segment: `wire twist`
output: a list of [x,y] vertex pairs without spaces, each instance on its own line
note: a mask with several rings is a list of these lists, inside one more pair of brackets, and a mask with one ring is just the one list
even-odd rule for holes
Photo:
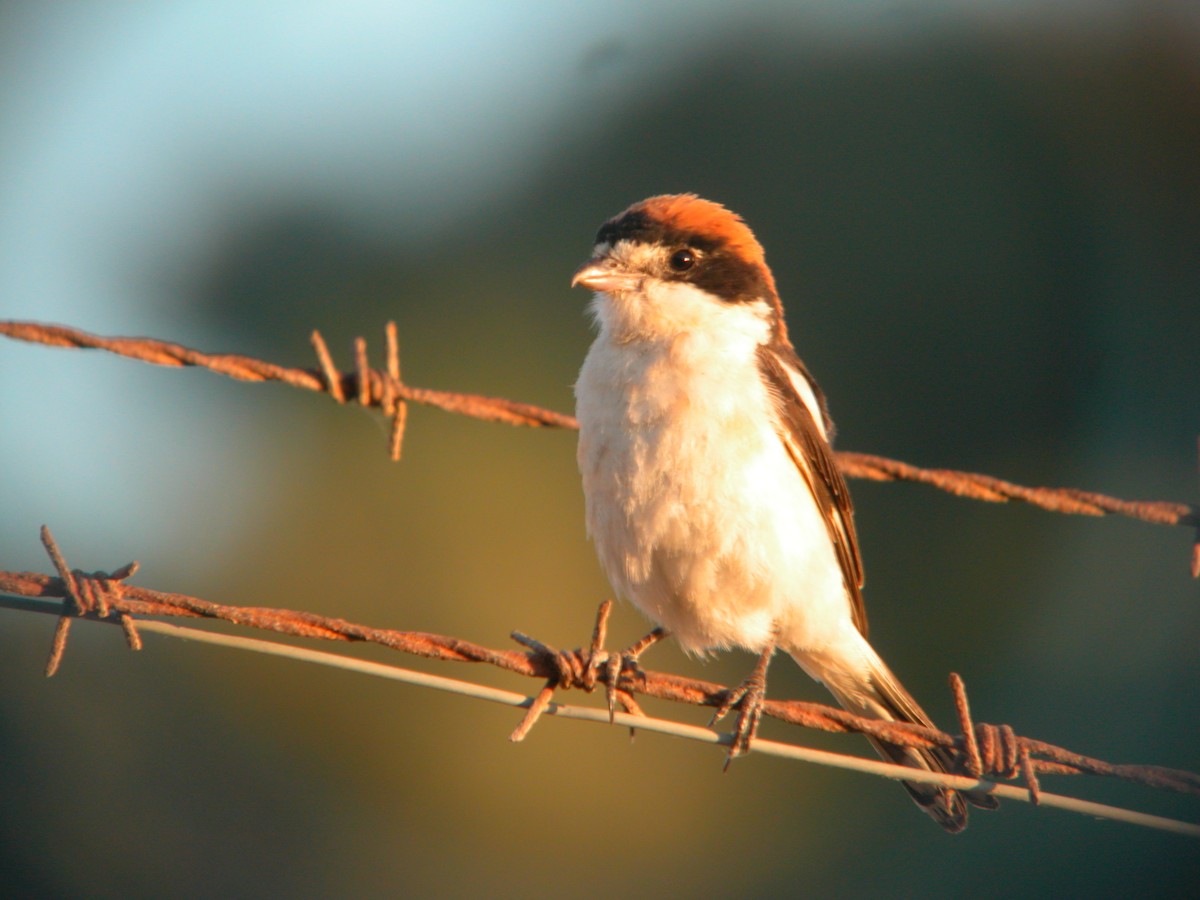
[[[69,568],[48,527],[42,525],[41,540],[64,586],[62,612],[58,620],[45,673],[50,678],[57,672],[64,654],[73,618],[87,616],[103,619],[110,618],[112,605],[121,598],[122,582],[137,572],[138,563],[133,561],[111,573],[98,572],[87,573]],[[115,615],[122,627],[131,650],[142,650],[142,641],[131,616],[119,610]]]

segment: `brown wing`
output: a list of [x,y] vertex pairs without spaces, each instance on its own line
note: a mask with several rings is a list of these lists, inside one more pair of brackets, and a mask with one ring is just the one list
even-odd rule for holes
[[854,624],[865,638],[869,629],[861,591],[864,575],[853,519],[853,506],[846,483],[836,463],[831,445],[822,433],[809,408],[798,393],[793,379],[801,379],[810,386],[817,400],[827,431],[832,435],[832,426],[825,411],[823,396],[794,352],[781,342],[760,347],[758,355],[761,374],[775,402],[781,438],[816,499],[835,549],[851,604]]

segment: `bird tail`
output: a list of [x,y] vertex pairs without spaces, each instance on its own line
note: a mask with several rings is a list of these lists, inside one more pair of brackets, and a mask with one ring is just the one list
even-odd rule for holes
[[[813,657],[796,655],[797,662],[811,675],[824,683],[842,707],[853,714],[871,718],[935,727],[930,719],[864,639],[862,643],[869,661],[867,679],[850,678],[833,667],[822,667]],[[967,799],[976,807],[996,809],[999,803],[994,796],[983,792],[968,792],[964,793],[926,783],[900,782],[916,803],[949,833],[961,832],[967,825]],[[867,737],[884,761],[930,771],[957,774],[951,753],[943,748],[913,748],[886,743]]]

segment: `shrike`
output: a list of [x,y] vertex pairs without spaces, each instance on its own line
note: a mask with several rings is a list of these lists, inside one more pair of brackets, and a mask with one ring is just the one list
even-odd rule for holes
[[[797,356],[789,339],[779,297],[761,245],[740,217],[716,203],[688,194],[656,196],[635,204],[599,228],[592,258],[575,274],[573,283],[595,291],[591,309],[599,329],[576,382],[579,463],[586,500],[587,527],[612,586],[692,653],[738,647],[760,655],[758,666],[733,697],[741,712],[731,757],[749,748],[761,713],[767,665],[776,647],[786,651],[810,676],[824,684],[843,707],[854,714],[931,726],[931,721],[869,644],[862,594],[863,573],[849,493],[830,446],[833,430],[821,391]],[[913,799],[948,832],[965,829],[968,809],[961,793],[931,785],[904,782]],[[872,741],[885,760],[932,771],[954,771],[946,751],[913,749]],[[988,794],[967,797],[981,807],[996,805]]]

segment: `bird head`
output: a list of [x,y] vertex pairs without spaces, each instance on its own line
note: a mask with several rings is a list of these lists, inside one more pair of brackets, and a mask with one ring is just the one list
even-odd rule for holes
[[733,320],[764,322],[770,338],[786,340],[782,309],[771,272],[766,263],[763,248],[743,220],[725,207],[692,194],[656,196],[636,203],[604,224],[597,233],[593,255],[575,274],[571,286],[584,286],[598,293],[594,308],[601,323],[629,336],[660,337]]

